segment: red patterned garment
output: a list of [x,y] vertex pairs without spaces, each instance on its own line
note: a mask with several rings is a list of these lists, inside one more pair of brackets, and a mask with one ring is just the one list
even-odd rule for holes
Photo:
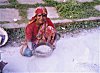
[[[40,42],[48,42],[52,44],[54,43],[52,41],[54,37],[56,31],[54,25],[49,18],[43,16],[43,8],[39,7],[37,9],[36,7],[35,14],[32,18],[30,22],[27,26],[25,30],[25,37],[27,41],[30,41],[37,44]],[[44,18],[45,23],[44,21],[42,25],[41,23],[42,23],[41,19],[42,21]],[[39,25],[36,24],[36,20],[39,24]],[[40,14],[42,17],[37,16]]]
[[[40,28],[39,30],[38,27],[35,22],[30,22],[32,23],[28,24],[25,30],[25,37],[27,41],[33,41],[31,42],[38,44],[36,43],[43,42],[48,42],[52,44],[53,44],[53,41],[54,37],[53,36],[55,35],[56,31],[56,29],[55,29],[53,24],[49,18],[47,18],[46,21],[46,26],[44,23]],[[52,39],[52,40],[51,41],[51,39]]]
[[53,44],[54,38],[56,31],[53,27],[47,24],[43,24],[40,28],[38,32],[37,37],[38,38],[37,43],[42,42],[47,42],[51,44]]

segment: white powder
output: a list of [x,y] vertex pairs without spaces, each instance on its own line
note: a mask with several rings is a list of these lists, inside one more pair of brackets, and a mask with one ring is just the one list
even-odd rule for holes
[[46,53],[51,51],[51,48],[49,46],[45,45],[42,45],[38,47],[37,46],[36,51],[40,51],[41,52]]

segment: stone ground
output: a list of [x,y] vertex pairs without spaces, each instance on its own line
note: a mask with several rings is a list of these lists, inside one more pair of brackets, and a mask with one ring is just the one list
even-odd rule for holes
[[69,0],[55,0],[53,1],[62,2],[67,2]]
[[40,3],[44,3],[44,1],[42,0],[16,0],[21,4],[35,4]]
[[9,4],[8,0],[0,0],[0,5],[8,5]]
[[68,35],[64,34],[63,33],[60,39],[57,43],[56,45],[56,49],[54,51],[51,56],[44,58],[32,56],[33,57],[27,57],[21,56],[20,51],[19,53],[20,47],[21,46],[17,47],[9,46],[7,45],[1,48],[0,49],[2,50],[1,59],[2,60],[9,63],[4,67],[3,73],[29,73],[44,72],[48,72],[55,73],[53,72],[70,73],[100,73],[100,61],[99,63],[100,56],[99,51],[100,53],[100,44],[99,46],[100,40],[100,27],[98,28],[93,29],[86,31],[88,30],[83,30],[73,36],[70,36],[71,34]]
[[96,5],[94,8],[99,11],[100,11],[100,5]]
[[93,2],[95,0],[77,0],[75,1],[82,2]]
[[[48,12],[48,17],[51,18],[59,18],[59,16],[56,9],[53,7],[46,7],[46,8]],[[29,19],[33,18],[31,17],[34,16],[35,12],[34,14],[35,10],[35,8],[29,8],[27,12],[28,14],[27,18]]]
[[[91,2],[95,0],[76,0],[74,1],[83,2]],[[62,2],[66,2],[70,0],[55,0],[53,1]]]
[[21,18],[19,15],[19,11],[16,9],[12,8],[8,8],[2,9],[0,7],[0,21],[5,21],[14,22],[14,19],[20,20]]
[[[5,9],[0,8],[0,21],[4,22],[3,21],[13,22],[15,19],[16,21],[22,19],[20,15],[19,17],[19,11],[17,9],[9,8],[3,8]],[[58,13],[57,14],[57,10],[53,7],[46,7],[48,11],[48,17],[51,18],[59,18],[60,17]],[[35,2],[40,3],[44,3],[43,0],[16,0],[21,4],[25,4],[23,3],[28,4],[34,4]],[[27,11],[27,16],[28,14],[27,18],[29,19],[33,16],[34,8],[29,8]],[[3,5],[9,4],[8,1],[9,0],[0,0],[0,5],[2,5],[5,4]],[[78,0],[76,1],[83,2],[90,2],[94,0]],[[100,5],[98,5],[94,7],[96,10],[100,11]],[[63,2],[61,1],[68,1],[66,0],[55,0],[59,2],[59,1]],[[1,24],[0,23],[0,25],[1,25]]]

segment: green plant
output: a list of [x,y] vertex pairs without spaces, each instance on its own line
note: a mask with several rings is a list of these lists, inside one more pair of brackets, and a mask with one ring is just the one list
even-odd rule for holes
[[75,18],[73,19],[78,18],[78,19],[81,18],[87,18],[93,16],[100,16],[100,12],[94,9],[94,6],[99,3],[94,2],[88,3],[82,3],[74,2],[76,3],[71,2],[67,2],[69,3],[60,4],[59,3],[56,7],[58,11],[58,12],[61,16],[65,18],[71,18],[71,19]]
[[24,28],[15,28],[13,29],[5,29],[7,32],[9,36],[9,40],[14,41],[20,40],[24,38],[25,36],[24,32]]
[[[89,29],[93,28],[98,27],[100,26],[100,21],[84,21],[82,22],[78,22],[68,23],[67,25],[67,23],[62,26],[60,25],[61,26],[56,26],[57,30],[57,31],[64,32],[70,32],[81,29]],[[61,29],[62,27],[66,29]]]

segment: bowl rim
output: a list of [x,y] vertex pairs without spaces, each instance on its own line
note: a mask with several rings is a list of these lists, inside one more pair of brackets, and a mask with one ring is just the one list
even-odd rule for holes
[[[54,49],[53,50],[52,45],[46,42],[42,42],[42,43],[37,44],[35,47],[33,54],[38,57],[47,57],[51,55]],[[49,46],[51,50],[48,52],[44,53],[40,51],[42,53],[40,53],[37,51],[36,50],[37,46],[38,47],[42,45],[44,45]]]
[[2,28],[0,26],[0,29],[1,35],[5,35],[5,38],[3,43],[1,45],[0,43],[0,47],[6,44],[8,40],[8,35],[6,31]]

